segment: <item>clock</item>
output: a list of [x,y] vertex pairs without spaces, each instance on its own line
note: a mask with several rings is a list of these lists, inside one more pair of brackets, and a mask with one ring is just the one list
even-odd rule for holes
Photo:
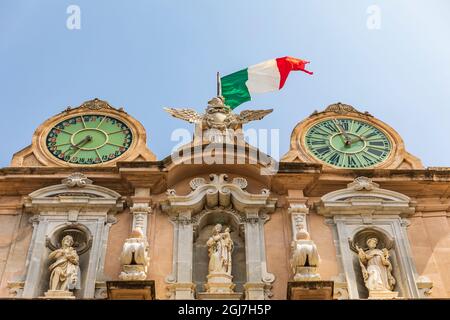
[[371,168],[382,164],[390,157],[393,148],[393,144],[390,137],[379,127],[369,122],[349,117],[330,117],[314,123],[307,129],[303,138],[303,142],[309,154],[314,158],[332,167],[345,168]]
[[133,136],[132,131],[126,123],[111,116],[104,114],[82,114],[64,119],[52,126],[48,132],[45,141],[46,148],[54,158],[69,164],[84,165],[97,165],[116,160],[128,151],[133,141]]

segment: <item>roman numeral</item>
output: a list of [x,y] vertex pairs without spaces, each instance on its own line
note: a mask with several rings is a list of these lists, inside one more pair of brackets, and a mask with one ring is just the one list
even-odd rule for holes
[[363,125],[361,124],[360,124],[355,132],[356,133],[357,133],[362,129]]
[[355,160],[352,155],[349,155],[347,159],[347,162],[348,166],[353,167],[357,166],[357,164]]
[[322,145],[326,143],[326,141],[324,140],[312,140],[308,141],[309,144],[314,145]]
[[364,137],[367,139],[369,139],[371,137],[378,135],[378,133],[377,132],[373,132]]
[[380,157],[383,153],[383,151],[378,150],[370,148],[366,151],[378,157]]
[[340,158],[340,154],[336,153],[335,153],[329,158],[329,162],[335,165],[337,165],[339,162]]
[[323,147],[316,150],[316,152],[323,156],[330,152],[331,151],[330,147],[326,146],[327,147]]

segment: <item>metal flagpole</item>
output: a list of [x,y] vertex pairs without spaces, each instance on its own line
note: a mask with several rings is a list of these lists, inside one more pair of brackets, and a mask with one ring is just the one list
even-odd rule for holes
[[221,91],[221,83],[220,74],[221,73],[217,72],[217,95],[218,97],[221,96],[222,92]]

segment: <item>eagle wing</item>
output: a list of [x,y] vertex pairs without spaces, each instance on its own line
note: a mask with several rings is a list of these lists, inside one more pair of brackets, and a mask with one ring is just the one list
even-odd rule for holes
[[247,123],[251,121],[263,119],[266,115],[271,113],[274,110],[272,109],[269,109],[265,110],[246,110],[242,111],[239,115],[239,119],[241,122],[242,123]]
[[195,110],[187,108],[178,109],[176,108],[172,108],[168,107],[163,109],[174,117],[182,120],[187,121],[191,123],[195,123],[201,121],[203,118],[203,116],[195,111]]

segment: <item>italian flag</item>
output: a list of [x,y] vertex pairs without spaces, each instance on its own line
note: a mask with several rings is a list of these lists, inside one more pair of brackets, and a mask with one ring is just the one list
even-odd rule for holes
[[270,60],[254,65],[221,78],[221,91],[222,95],[225,99],[225,104],[232,109],[247,101],[251,101],[251,96],[256,93],[262,93],[280,90],[284,85],[290,72],[299,70],[313,75],[313,72],[307,71],[305,68],[309,61],[286,56],[286,57],[279,58]]

